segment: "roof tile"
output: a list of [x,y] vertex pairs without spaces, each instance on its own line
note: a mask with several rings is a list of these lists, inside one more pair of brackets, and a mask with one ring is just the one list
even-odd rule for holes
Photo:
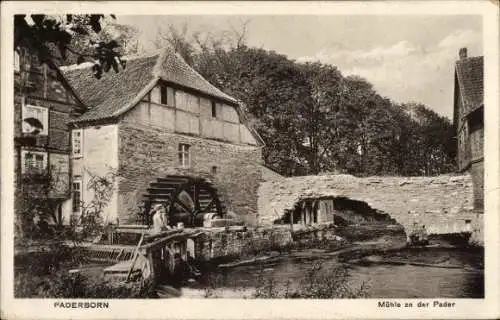
[[90,109],[74,122],[97,120],[114,117],[122,113],[145,87],[156,78],[195,90],[220,99],[235,103],[235,99],[213,86],[192,68],[178,55],[169,49],[164,49],[161,53],[157,53],[151,56],[134,58],[127,60],[126,68],[121,70],[117,73],[111,71],[104,73],[100,79],[96,79],[90,66],[72,66],[60,68],[71,85]]
[[458,60],[456,63],[456,71],[459,85],[464,105],[468,114],[482,105],[483,105],[484,94],[483,79],[483,56],[479,57],[474,57]]

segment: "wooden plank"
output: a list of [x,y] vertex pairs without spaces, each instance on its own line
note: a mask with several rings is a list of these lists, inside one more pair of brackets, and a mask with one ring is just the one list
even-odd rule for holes
[[133,229],[147,229],[150,228],[146,225],[131,225],[121,224],[116,228]]
[[176,235],[172,235],[165,237],[161,238],[151,243],[146,244],[141,247],[141,249],[150,249],[161,244],[161,245],[165,243],[166,242],[176,240],[183,240],[183,239],[187,240],[189,237],[189,235],[187,234],[174,234]]
[[127,275],[126,281],[129,281],[130,277],[131,273],[132,275],[133,268],[138,257],[139,248],[140,248],[142,243],[144,239],[144,234],[142,234],[140,239],[139,243],[138,243],[134,253],[134,257],[132,263],[131,263],[129,271]]
[[202,209],[201,212],[206,212],[211,209],[214,205],[215,203],[215,199],[212,199],[205,208]]
[[119,228],[115,229],[114,233],[120,233],[137,234],[143,234],[141,233],[149,234],[153,232],[148,229],[130,229],[118,227]]

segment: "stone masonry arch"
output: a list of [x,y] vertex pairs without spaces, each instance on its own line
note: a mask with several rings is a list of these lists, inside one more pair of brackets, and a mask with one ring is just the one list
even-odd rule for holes
[[388,214],[407,230],[411,229],[414,222],[425,224],[430,233],[443,233],[463,231],[467,220],[476,220],[476,214],[473,210],[473,200],[472,181],[470,175],[444,175],[432,177],[375,177],[359,178],[349,175],[325,175],[321,176],[303,176],[263,182],[260,186],[258,207],[259,209],[258,222],[261,226],[273,224],[275,220],[289,210],[293,209],[295,205],[303,199],[327,197],[344,198],[365,202],[370,207]]

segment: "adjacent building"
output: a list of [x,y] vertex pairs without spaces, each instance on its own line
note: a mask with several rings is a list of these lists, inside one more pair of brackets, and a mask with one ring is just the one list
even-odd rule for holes
[[474,205],[475,209],[480,211],[484,210],[484,154],[483,150],[484,140],[484,110],[483,57],[468,57],[466,47],[459,50],[459,59],[455,65],[454,108],[454,124],[456,129],[458,144],[457,162],[459,172],[468,172],[472,175],[474,194]]
[[84,113],[86,109],[76,93],[72,89],[60,71],[53,65],[39,63],[38,57],[23,49],[18,49],[14,54],[14,110],[15,180],[16,194],[15,209],[18,214],[16,217],[20,223],[25,218],[30,219],[38,211],[50,211],[46,218],[54,223],[62,223],[64,212],[70,210],[70,200],[71,170],[70,157],[71,147],[68,123],[72,117],[76,117]]

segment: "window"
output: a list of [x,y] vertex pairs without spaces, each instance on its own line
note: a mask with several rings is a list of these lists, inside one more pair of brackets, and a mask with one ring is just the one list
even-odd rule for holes
[[161,86],[161,96],[160,103],[163,104],[168,105],[168,100],[167,87],[165,86]]
[[302,142],[302,146],[306,147],[310,147],[311,146],[311,142],[309,137],[307,136],[305,137],[304,137]]
[[82,183],[81,180],[75,180],[72,184],[72,208],[74,213],[79,213],[81,210],[82,196],[82,192],[81,187]]
[[43,152],[27,151],[22,151],[22,160],[23,164],[22,171],[24,173],[44,173],[47,167],[47,154]]
[[167,105],[172,106],[170,107],[174,107],[176,106],[175,101],[175,90],[172,88],[168,87],[167,90]]
[[189,167],[190,165],[190,157],[189,150],[190,146],[186,144],[179,144],[179,164],[183,167]]
[[181,109],[186,110],[188,103],[188,97],[186,93],[182,91],[176,90],[174,94],[175,103],[175,107]]
[[217,166],[212,166],[211,171],[214,176],[217,172]]
[[20,70],[20,56],[18,52],[16,51],[14,51],[14,70],[15,72],[19,72]]
[[72,153],[74,157],[80,157],[82,156],[83,142],[83,130],[81,129],[77,129],[72,131]]
[[161,86],[155,86],[151,91],[149,94],[149,101],[153,103],[161,103]]
[[151,102],[156,103],[167,105],[171,107],[175,107],[175,90],[172,88],[165,85],[157,85],[151,92]]
[[216,104],[213,100],[211,104],[212,110],[212,117],[215,118],[216,116],[216,112],[217,114],[216,109]]
[[23,133],[31,134],[36,135],[48,135],[48,108],[31,105],[24,105],[22,110],[23,124]]

